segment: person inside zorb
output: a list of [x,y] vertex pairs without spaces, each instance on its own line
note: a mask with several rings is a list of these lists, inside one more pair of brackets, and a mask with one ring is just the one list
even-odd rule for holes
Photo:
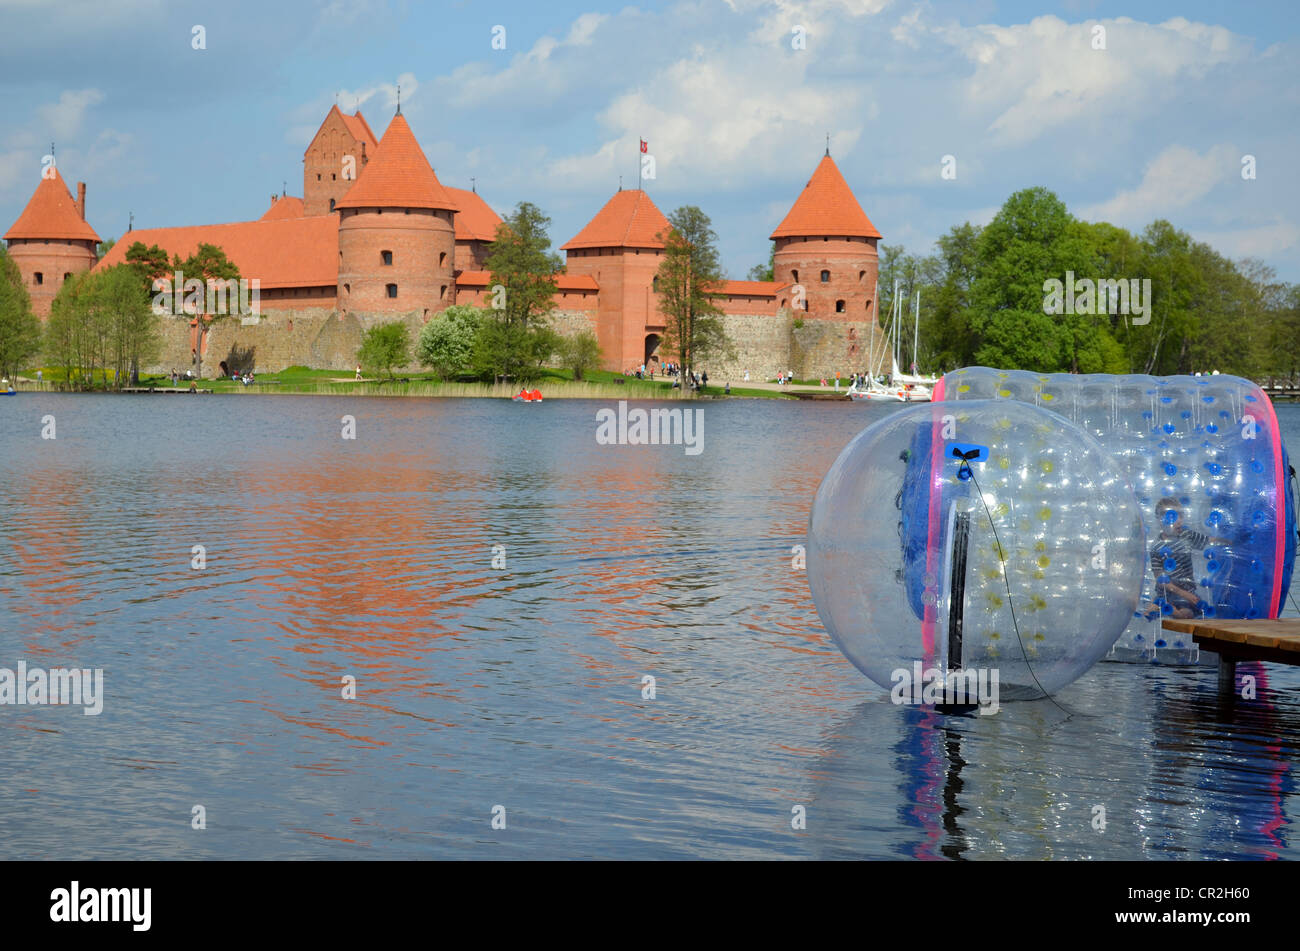
[[1161,525],[1161,531],[1151,551],[1151,567],[1156,580],[1157,604],[1166,603],[1171,609],[1171,617],[1186,619],[1202,616],[1204,603],[1197,592],[1197,583],[1194,576],[1193,553],[1204,551],[1210,544],[1227,544],[1225,540],[1211,537],[1186,527],[1183,521],[1181,506],[1177,499],[1165,496],[1157,505],[1156,512]]

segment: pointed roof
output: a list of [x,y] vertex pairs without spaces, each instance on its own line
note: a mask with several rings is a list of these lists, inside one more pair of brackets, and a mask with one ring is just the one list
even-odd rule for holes
[[81,216],[76,209],[74,200],[56,166],[51,166],[52,176],[42,178],[22,213],[5,235],[4,239],[62,240],[66,239],[100,241],[99,236]]
[[367,144],[369,152],[377,148],[378,140],[359,109],[354,115],[350,116],[344,113],[340,112],[341,117],[345,125],[354,138]]
[[785,218],[771,235],[771,239],[786,237],[834,236],[880,238],[880,234],[861,208],[832,158],[826,153]]
[[496,228],[503,220],[476,192],[446,186],[446,191],[459,207],[455,219],[455,240],[460,241],[470,240],[491,241],[495,239]]
[[305,209],[303,199],[295,196],[280,196],[258,220],[262,221],[286,219],[303,217]]
[[377,207],[398,207],[458,210],[458,206],[441,185],[403,116],[399,113],[393,119],[376,149],[352,186],[337,204],[336,208]]
[[561,246],[561,250],[588,248],[621,247],[662,249],[665,243],[657,236],[671,227],[670,223],[645,192],[639,190],[619,190],[573,239]]

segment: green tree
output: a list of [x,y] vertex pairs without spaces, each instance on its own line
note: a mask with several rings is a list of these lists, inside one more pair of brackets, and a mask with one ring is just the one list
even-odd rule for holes
[[33,313],[29,294],[25,288],[20,269],[4,248],[0,247],[0,375],[14,380],[26,362],[41,350],[41,327],[39,319]]
[[[237,307],[216,308],[223,312],[209,313],[207,288],[226,282],[237,283],[241,276],[238,267],[228,259],[224,251],[220,247],[202,242],[193,254],[183,261],[174,260],[173,267],[180,272],[184,281],[199,280],[204,289],[193,294],[185,293],[184,306],[186,313],[193,316],[198,331],[194,359],[196,377],[202,379],[202,358],[208,336],[213,325],[231,319],[237,311]],[[202,302],[194,300],[201,294],[203,298]]]
[[173,265],[166,251],[158,245],[146,247],[141,241],[135,241],[127,250],[125,260],[137,276],[143,294],[150,300],[155,298],[154,283],[155,279],[166,278],[173,279]]
[[98,243],[97,248],[97,257],[101,260],[105,257],[115,244],[116,238],[106,238]]
[[769,250],[769,258],[766,265],[756,265],[750,269],[747,276],[748,280],[770,282],[774,281],[774,262],[775,242],[771,242]]
[[922,339],[927,346],[925,368],[938,372],[973,364],[979,340],[969,321],[970,296],[977,269],[977,246],[981,228],[968,222],[953,228],[937,240],[938,279],[935,286],[925,291],[929,306],[922,313]]
[[367,368],[386,371],[391,380],[393,376],[392,367],[405,365],[410,359],[410,341],[408,328],[404,322],[395,321],[375,326],[363,332],[361,345],[358,352],[358,361]]
[[113,369],[115,383],[119,388],[129,379],[133,384],[138,382],[138,371],[141,364],[157,359],[161,349],[160,316],[154,312],[150,300],[141,294],[138,275],[130,265],[121,264],[104,270],[94,272],[90,287],[91,299],[108,334],[108,366]]
[[723,281],[714,232],[709,218],[696,206],[683,206],[668,216],[670,228],[658,236],[665,244],[664,257],[657,271],[660,308],[666,319],[664,342],[665,349],[676,356],[687,372],[711,355],[726,353],[731,348],[721,321],[722,311],[715,303],[716,294]]
[[1087,321],[1076,320],[1072,315],[1046,314],[1044,283],[1050,279],[1064,281],[1067,271],[1086,274],[1091,260],[1090,250],[1063,202],[1046,188],[1034,187],[1014,193],[980,234],[977,249],[977,273],[971,289],[971,327],[981,339],[974,360],[985,365],[1047,371],[1078,369],[1079,347]]
[[63,368],[66,385],[75,389],[89,389],[95,387],[96,375],[106,369],[109,333],[102,310],[97,304],[95,290],[97,272],[91,271],[71,275],[61,286],[52,303],[51,314],[46,323],[43,343],[47,360]]
[[489,297],[494,305],[487,313],[474,349],[473,362],[477,372],[497,380],[509,379],[528,380],[540,376],[540,361],[548,358],[556,338],[548,329],[549,316],[555,305],[556,275],[563,272],[562,259],[550,250],[551,242],[547,232],[551,222],[538,207],[528,202],[520,202],[512,214],[498,226],[492,252],[484,264],[492,276]]
[[582,380],[585,372],[599,365],[601,354],[601,349],[596,335],[588,329],[564,339],[559,349],[561,365],[573,371],[575,380]]
[[441,379],[447,380],[471,371],[476,338],[487,316],[487,312],[474,306],[461,304],[449,307],[424,325],[419,334],[416,346],[416,357],[422,365],[430,367]]

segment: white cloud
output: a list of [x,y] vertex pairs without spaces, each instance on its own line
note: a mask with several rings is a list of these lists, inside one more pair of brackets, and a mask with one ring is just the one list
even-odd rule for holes
[[[960,51],[975,68],[963,84],[962,96],[970,107],[992,117],[987,128],[1010,146],[1067,130],[1076,134],[1081,123],[1090,128],[1120,112],[1175,98],[1181,81],[1201,77],[1220,63],[1245,63],[1254,56],[1252,42],[1221,27],[1192,23],[1179,17],[1161,24],[1139,23],[1127,18],[1071,24],[1050,15],[1011,26],[983,25],[968,28],[953,24],[934,27],[935,34]],[[1092,27],[1098,23],[1106,28],[1106,50],[1092,49]]]
[[1266,259],[1273,259],[1283,252],[1300,247],[1300,228],[1296,224],[1279,218],[1269,223],[1222,230],[1212,230],[1194,229],[1196,238],[1209,244],[1219,252],[1230,258],[1254,257]]
[[104,100],[104,95],[100,90],[92,88],[77,90],[64,90],[56,102],[42,105],[37,110],[38,117],[57,143],[61,139],[70,139],[78,132],[86,116],[87,111]]
[[1122,191],[1107,201],[1080,209],[1079,215],[1087,220],[1104,221],[1127,226],[1139,226],[1155,218],[1168,217],[1176,210],[1200,201],[1216,186],[1239,179],[1241,152],[1230,144],[1220,144],[1209,149],[1203,154],[1181,145],[1169,146],[1156,156],[1145,168],[1141,182],[1134,188]]

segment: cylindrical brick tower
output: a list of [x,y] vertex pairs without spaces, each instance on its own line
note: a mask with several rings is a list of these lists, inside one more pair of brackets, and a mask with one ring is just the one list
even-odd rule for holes
[[96,262],[99,237],[84,219],[85,183],[79,183],[79,199],[74,201],[56,167],[50,167],[47,177],[43,177],[23,212],[5,235],[9,254],[18,266],[31,300],[33,312],[43,319],[50,314],[52,302],[67,276],[92,269]]
[[458,207],[440,183],[400,112],[392,121],[374,153],[355,183],[340,202],[338,307],[341,314],[352,312],[432,315],[451,305],[455,299],[455,245],[454,216]]
[[774,280],[784,286],[778,296],[778,302],[811,318],[851,321],[874,320],[876,315],[875,288],[878,270],[877,243],[881,236],[861,208],[828,152],[783,221],[771,235],[774,242]]

